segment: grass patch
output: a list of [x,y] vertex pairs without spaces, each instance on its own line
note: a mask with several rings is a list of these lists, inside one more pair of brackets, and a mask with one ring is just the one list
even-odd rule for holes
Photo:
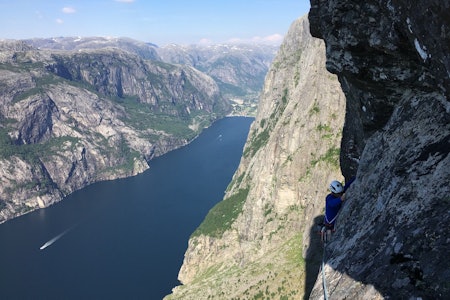
[[330,125],[326,124],[319,123],[321,124],[317,125],[316,130],[320,132],[330,132],[332,131]]
[[127,115],[123,121],[135,128],[139,130],[153,129],[153,130],[165,132],[176,137],[191,139],[197,134],[189,128],[192,118],[185,112],[180,112],[181,107],[173,107],[173,111],[179,111],[179,114],[186,114],[186,116],[177,116],[153,111],[153,109],[150,105],[140,102],[134,97],[128,97],[121,99],[115,99],[123,108],[124,106]]
[[266,128],[255,137],[251,139],[251,142],[249,146],[245,148],[243,155],[245,157],[251,156],[255,155],[256,152],[266,144],[270,136],[268,127]]
[[245,189],[241,189],[236,193],[228,198],[224,199],[213,207],[209,212],[204,220],[191,236],[191,238],[196,236],[205,235],[213,237],[221,237],[226,230],[230,229],[233,223],[242,211],[245,202],[249,191],[249,187]]
[[317,99],[314,102],[313,106],[310,110],[309,112],[309,116],[315,115],[319,113],[320,112],[320,108],[318,104]]
[[340,152],[340,148],[333,146],[332,147],[328,149],[326,153],[320,156],[319,158],[312,160],[311,164],[314,166],[319,162],[323,162],[335,168],[339,168],[340,164],[339,162]]
[[301,233],[296,234],[291,240],[288,241],[286,254],[288,263],[291,265],[297,266],[299,268],[303,268],[305,265],[305,261],[302,255],[302,242],[303,238]]
[[29,162],[34,162],[38,161],[40,157],[44,158],[48,157],[57,153],[59,149],[62,149],[64,144],[68,142],[73,147],[77,144],[80,139],[74,137],[66,136],[54,138],[48,141],[43,143],[29,144],[25,144],[19,145],[14,143],[8,134],[6,129],[2,128],[0,131],[0,158],[7,159],[14,155],[19,157]]

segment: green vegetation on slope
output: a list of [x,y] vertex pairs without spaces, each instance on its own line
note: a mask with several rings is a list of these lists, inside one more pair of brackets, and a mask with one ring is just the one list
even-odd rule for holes
[[57,153],[59,149],[63,148],[66,143],[74,147],[79,140],[79,139],[74,137],[66,136],[55,138],[43,143],[29,144],[21,144],[23,145],[14,144],[12,140],[8,134],[6,129],[2,128],[0,131],[0,158],[7,159],[14,155],[19,157],[31,163],[37,161],[40,157],[43,158],[48,157]]
[[311,163],[312,167],[313,166],[320,162],[324,162],[329,165],[333,167],[338,169],[340,165],[339,162],[340,150],[341,149],[334,146],[330,146],[332,147],[328,149],[326,153],[322,155],[318,158],[313,160]]
[[191,238],[196,236],[205,235],[213,237],[221,237],[224,232],[229,229],[238,216],[242,211],[243,206],[246,200],[249,191],[249,187],[245,189],[241,189],[236,193],[228,198],[223,200],[216,205],[210,210],[205,219],[200,225],[194,232],[191,236]]
[[[139,102],[135,97],[128,97],[124,99],[115,99],[119,104],[124,107],[127,115],[123,121],[138,130],[152,129],[152,130],[164,132],[178,138],[192,139],[197,133],[189,128],[189,126],[196,115],[194,114],[183,117],[162,113],[155,112],[149,104]],[[174,110],[181,110],[181,107],[175,107]],[[199,118],[201,113],[196,113]],[[204,124],[205,126],[210,124]],[[156,135],[154,138],[158,138]]]
[[241,266],[237,266],[233,264],[220,263],[212,265],[203,272],[197,276],[191,284],[187,286],[179,286],[176,294],[169,295],[164,299],[231,299],[235,300],[254,299],[301,299],[304,293],[302,288],[302,284],[305,280],[306,272],[306,264],[302,254],[302,244],[303,238],[301,233],[297,233],[287,238],[285,242],[270,250],[265,255],[254,260],[250,260]]
[[247,144],[244,150],[243,156],[247,157],[255,155],[258,150],[265,146],[270,137],[270,133],[273,129],[282,115],[288,103],[288,90],[287,88],[283,90],[283,95],[275,108],[273,112],[268,119],[261,119],[260,125],[263,130],[255,135],[256,131],[253,131],[252,135],[248,139]]

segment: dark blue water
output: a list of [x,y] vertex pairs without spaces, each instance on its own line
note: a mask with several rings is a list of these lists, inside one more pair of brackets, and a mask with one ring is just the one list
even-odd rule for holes
[[[131,178],[95,184],[73,194],[52,207],[34,212],[0,225],[0,299],[161,299],[170,292],[173,287],[179,284],[177,277],[190,234],[195,230],[210,209],[220,200],[238,165],[252,118],[235,117],[220,120],[207,129],[195,140],[187,146],[169,153],[152,161],[150,170]],[[43,250],[39,248],[52,239],[57,239]]]

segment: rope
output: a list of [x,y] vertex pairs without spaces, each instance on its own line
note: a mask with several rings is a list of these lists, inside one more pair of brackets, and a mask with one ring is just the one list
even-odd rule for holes
[[[325,252],[326,240],[326,236],[325,238],[323,248],[322,267],[321,265],[322,273],[322,281],[324,296],[324,300],[328,300],[328,295],[326,283],[325,272]],[[325,235],[327,235],[327,233],[325,230]]]

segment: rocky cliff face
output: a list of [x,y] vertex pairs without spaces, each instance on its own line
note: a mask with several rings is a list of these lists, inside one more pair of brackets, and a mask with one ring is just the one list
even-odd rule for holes
[[[326,280],[330,299],[445,299],[450,297],[450,261],[447,257],[450,252],[450,238],[447,226],[450,216],[450,156],[450,30],[450,1],[393,1],[311,0],[310,18],[312,35],[325,39],[327,53],[327,68],[338,76],[347,99],[347,110],[342,142],[341,165],[344,176],[349,177],[356,174],[356,181],[348,192],[348,200],[341,213],[338,231],[327,248]],[[312,294],[313,299],[324,297],[320,278]]]
[[210,76],[218,85],[222,95],[228,100],[232,100],[233,108],[232,115],[255,115],[259,95],[263,85],[265,76],[279,46],[252,44],[223,44],[201,45],[180,45],[172,44],[161,47],[127,38],[101,37],[60,37],[56,38],[37,38],[23,41],[37,49],[46,50],[83,51],[85,55],[93,50],[106,49],[120,49],[144,59],[192,67]]
[[89,50],[73,53],[55,53],[50,57],[56,62],[45,65],[47,70],[67,80],[81,82],[93,87],[99,93],[110,98],[121,98],[132,97],[136,102],[148,104],[152,111],[179,117],[189,117],[192,111],[204,110],[205,112],[212,113],[214,109],[225,111],[228,103],[221,96],[217,85],[213,79],[191,67],[185,66],[176,66],[154,61],[149,61],[120,50],[100,49],[102,50]]
[[224,96],[232,100],[236,103],[235,108],[235,115],[241,113],[254,115],[266,74],[278,48],[278,46],[250,44],[223,44],[219,45],[192,45],[188,46],[174,45],[169,45],[159,48],[154,48],[162,60],[169,63],[187,65],[192,66],[212,77],[218,84]]
[[[450,251],[450,236],[446,226],[450,217],[450,157],[450,122],[449,84],[450,80],[449,35],[450,30],[449,1],[383,1],[313,0],[309,14],[310,28],[313,35],[325,40],[327,62],[320,59],[321,44],[308,36],[306,20],[300,20],[293,25],[267,77],[256,120],[252,126],[240,165],[223,201],[213,208],[191,239],[179,277],[184,285],[176,288],[168,299],[199,299],[300,298],[323,299],[325,291],[330,299],[447,299],[450,295],[450,261],[446,257]],[[329,179],[339,178],[340,170],[333,167],[333,159],[338,153],[340,139],[340,168],[346,180],[356,175],[356,180],[346,194],[347,199],[339,217],[337,231],[325,248],[324,282],[317,266],[322,260],[322,250],[315,249],[313,219],[320,214]],[[338,85],[321,68],[324,64],[330,72],[337,74],[346,99],[345,105]],[[340,130],[343,107],[346,111],[342,136]],[[312,280],[315,284],[310,295],[309,286]],[[304,249],[302,261],[298,249]]]
[[313,284],[317,275],[317,269],[311,268],[311,264],[317,266],[310,249],[311,240],[316,240],[314,218],[321,213],[328,183],[332,178],[341,178],[339,167],[339,143],[341,138],[345,107],[345,99],[336,77],[325,70],[325,51],[323,41],[310,37],[308,19],[304,17],[294,22],[267,75],[256,118],[251,128],[240,165],[227,190],[224,200],[210,211],[205,220],[191,237],[179,278],[183,285],[176,288],[167,299],[251,299],[255,298],[286,299],[301,299],[305,293],[305,281]]
[[188,66],[176,66],[156,61],[147,60],[135,54],[116,48],[86,49],[74,51],[38,50],[21,41],[2,41],[0,45],[0,179],[0,222],[38,208],[45,207],[61,199],[66,195],[93,182],[134,175],[148,168],[148,160],[187,143],[192,138],[205,126],[209,125],[215,119],[226,115],[231,109],[229,102],[221,97],[219,88],[212,78]]

